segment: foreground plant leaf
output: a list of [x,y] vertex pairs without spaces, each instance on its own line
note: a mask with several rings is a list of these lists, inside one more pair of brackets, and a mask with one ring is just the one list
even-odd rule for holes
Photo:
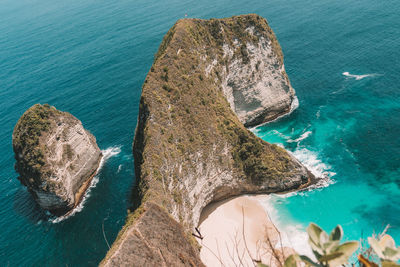
[[396,262],[388,261],[382,261],[381,264],[382,262],[382,267],[400,267],[400,265],[395,263]]
[[297,267],[299,262],[301,262],[301,261],[300,257],[296,254],[293,254],[291,255],[285,260],[284,267]]
[[343,254],[342,255],[336,258],[329,261],[329,265],[332,266],[340,266],[347,263],[351,255],[358,249],[359,245],[360,244],[356,241],[348,241],[350,242],[346,242],[338,246],[335,252],[339,253]]
[[340,241],[340,238],[341,240],[343,234],[343,230],[341,226],[339,225],[337,225],[332,231],[330,234],[329,239],[332,241]]
[[300,257],[302,261],[306,264],[306,266],[322,267],[324,267],[324,266],[318,263],[313,262],[310,258],[304,255],[301,255]]
[[309,236],[309,241],[312,241],[315,245],[319,246],[320,244],[320,236],[322,232],[324,232],[319,226],[311,222],[307,229],[307,232]]
[[400,258],[400,247],[398,248],[397,249],[393,238],[389,235],[385,235],[379,240],[376,239],[372,237],[368,237],[368,241],[371,247],[381,260],[386,261],[397,262]]

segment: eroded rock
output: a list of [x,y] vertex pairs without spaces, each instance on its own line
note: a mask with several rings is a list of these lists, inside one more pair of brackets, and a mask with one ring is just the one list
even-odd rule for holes
[[82,127],[82,123],[70,113],[60,111],[51,106],[36,104],[27,110],[21,117],[15,126],[12,138],[16,161],[15,168],[20,175],[18,179],[29,189],[40,206],[56,215],[63,215],[78,205],[97,170],[101,160],[102,154],[93,135]]

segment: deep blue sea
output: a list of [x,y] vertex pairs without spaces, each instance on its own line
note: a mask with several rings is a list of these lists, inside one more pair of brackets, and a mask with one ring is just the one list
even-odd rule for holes
[[[1,0],[0,5],[0,152],[0,266],[96,266],[105,255],[108,248],[106,240],[111,244],[124,222],[130,189],[134,182],[133,160],[131,148],[137,117],[141,87],[163,36],[176,20],[185,16],[200,18],[225,17],[246,13],[257,13],[267,19],[275,32],[284,52],[286,69],[300,101],[300,107],[288,117],[252,130],[264,140],[283,145],[317,173],[324,173],[330,177],[326,187],[288,196],[273,196],[271,203],[275,218],[283,228],[295,225],[297,231],[305,228],[311,220],[328,230],[340,222],[348,239],[366,237],[374,231],[380,231],[389,223],[392,228],[388,231],[400,242],[400,38],[400,5],[397,0],[315,0],[211,1],[77,0],[65,1],[35,0]],[[108,157],[96,179],[97,183],[90,191],[81,209],[68,219],[55,221],[39,210],[29,194],[16,178],[11,138],[14,125],[25,110],[35,103],[49,103],[61,110],[71,112],[96,136],[100,147]]]

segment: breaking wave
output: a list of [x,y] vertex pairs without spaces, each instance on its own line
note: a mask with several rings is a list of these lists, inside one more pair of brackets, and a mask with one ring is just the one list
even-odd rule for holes
[[54,216],[49,218],[49,222],[54,223],[58,223],[64,220],[73,216],[82,210],[86,201],[89,197],[90,195],[91,189],[95,187],[99,181],[99,175],[98,177],[99,172],[107,161],[110,158],[117,155],[121,152],[121,146],[114,146],[101,151],[103,155],[103,156],[98,167],[96,171],[96,175],[93,178],[80,203],[70,212],[66,215],[58,217],[54,217]]
[[310,190],[318,188],[327,187],[335,182],[330,178],[337,174],[332,171],[332,167],[326,164],[318,157],[317,153],[311,151],[305,148],[301,148],[290,153],[297,159],[305,166],[311,171],[311,173],[318,179],[318,183],[308,188]]
[[[293,248],[296,252],[302,255],[306,255],[314,259],[313,253],[308,243],[308,236],[304,225],[289,218],[288,218],[277,209],[274,204],[277,200],[278,202],[283,198],[288,198],[297,195],[307,194],[305,191],[296,191],[283,194],[274,194],[268,195],[264,198],[258,200],[260,203],[268,214],[268,215],[279,231],[281,236],[281,243],[276,244],[278,249],[280,246]],[[322,162],[319,158],[317,153],[304,148],[300,148],[293,152],[289,152],[295,157],[313,173],[319,179],[318,183],[308,188],[307,191],[328,186],[335,182],[330,178],[335,175],[330,166]],[[306,136],[305,133],[301,136]]]
[[292,222],[288,222],[279,212],[273,205],[275,199],[284,198],[288,197],[289,193],[284,195],[269,195],[265,198],[259,199],[259,203],[263,206],[273,224],[276,226],[280,233],[281,241],[276,244],[277,248],[280,248],[280,246],[293,248],[296,252],[302,255],[306,255],[312,257],[313,253],[308,244],[308,236],[305,230],[304,226],[299,223]]
[[293,140],[291,139],[287,140],[287,142],[291,143],[295,143],[293,142],[297,143],[309,137],[312,133],[312,131],[308,131],[304,132],[299,138]]
[[351,74],[348,72],[343,72],[342,75],[343,75],[350,78],[356,78],[354,79],[359,80],[369,77],[371,77],[381,75],[379,74],[369,74],[359,75]]

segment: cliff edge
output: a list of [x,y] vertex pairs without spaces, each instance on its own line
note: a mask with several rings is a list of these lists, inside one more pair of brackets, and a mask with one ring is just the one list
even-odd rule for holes
[[314,177],[306,168],[282,148],[265,142],[246,129],[244,125],[253,126],[289,112],[296,98],[283,67],[283,55],[275,36],[265,20],[257,15],[243,15],[230,18],[205,20],[195,19],[180,19],[165,36],[143,86],[138,120],[133,147],[137,185],[133,191],[133,212],[128,215],[127,222],[100,266],[202,266],[199,256],[197,243],[191,234],[199,222],[200,214],[204,207],[212,202],[243,194],[280,192],[298,189],[310,184]]
[[21,116],[14,129],[12,139],[16,162],[15,169],[20,174],[19,179],[23,185],[27,186],[40,206],[56,215],[63,215],[78,205],[98,168],[102,155],[94,136],[84,129],[81,122],[69,113],[60,111],[46,104],[44,105],[36,104],[30,108]]

